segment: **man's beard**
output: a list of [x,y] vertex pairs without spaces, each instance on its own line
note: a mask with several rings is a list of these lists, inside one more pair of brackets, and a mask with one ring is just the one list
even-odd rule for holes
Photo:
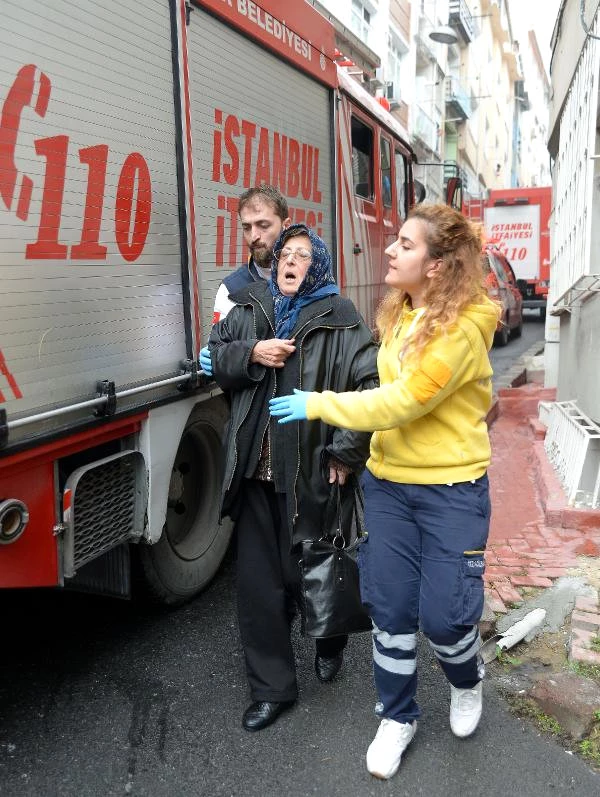
[[257,247],[252,247],[251,252],[253,259],[256,265],[262,268],[270,268],[272,263],[273,251],[271,248],[261,246]]

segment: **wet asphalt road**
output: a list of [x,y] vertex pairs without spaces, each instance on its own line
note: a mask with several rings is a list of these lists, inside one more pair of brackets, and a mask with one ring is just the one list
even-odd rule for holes
[[172,611],[142,609],[134,604],[65,593],[5,593],[0,596],[2,631],[2,678],[0,682],[0,793],[9,797],[102,797],[129,795],[148,797],[227,796],[266,797],[319,795],[353,797],[394,794],[454,797],[461,795],[600,795],[600,779],[581,761],[508,714],[491,681],[486,683],[484,717],[474,739],[455,740],[448,728],[448,687],[427,649],[422,644],[419,697],[424,712],[416,737],[406,755],[399,774],[389,783],[372,780],[364,768],[364,754],[378,723],[372,711],[375,698],[371,678],[369,634],[352,638],[341,677],[331,685],[319,684],[313,672],[313,644],[296,637],[301,701],[272,727],[254,735],[242,730],[239,719],[248,702],[242,657],[235,620],[232,556],[205,593],[188,606]]

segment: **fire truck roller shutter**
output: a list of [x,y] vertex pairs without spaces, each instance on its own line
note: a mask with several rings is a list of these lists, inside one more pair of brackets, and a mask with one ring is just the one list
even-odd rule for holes
[[244,190],[262,182],[276,185],[288,201],[293,220],[314,226],[330,248],[333,244],[335,214],[332,187],[332,113],[330,89],[193,4],[188,31],[193,153],[195,169],[195,206],[197,226],[201,315],[204,337],[208,334],[213,314],[214,297],[222,279],[247,257],[237,216],[237,199]]
[[[95,397],[98,381],[113,380],[118,389],[179,373],[181,361],[186,358],[174,112],[172,49],[168,2],[153,0],[141,4],[128,0],[100,0],[92,5],[51,0],[35,4],[9,0],[2,4],[0,40],[0,107],[10,142],[0,156],[0,184],[5,183],[6,163],[16,167],[12,204],[0,195],[0,332],[2,352],[20,390],[8,394],[7,413],[21,416]],[[141,400],[137,397],[119,403],[133,408]],[[31,188],[19,200],[22,182]]]
[[191,598],[206,586],[215,574],[225,554],[231,536],[232,524],[227,518],[219,523],[219,513],[223,460],[222,435],[228,412],[225,400],[221,397],[198,404],[189,417],[181,436],[171,474],[167,506],[166,522],[160,540],[154,545],[141,544],[132,548],[139,554],[139,562],[143,580],[141,586],[144,592],[156,601],[171,605],[177,605]]

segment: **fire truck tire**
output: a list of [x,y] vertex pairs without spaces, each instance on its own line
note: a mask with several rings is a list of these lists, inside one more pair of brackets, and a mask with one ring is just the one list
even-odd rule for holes
[[186,423],[176,455],[170,483],[166,522],[160,539],[155,545],[139,545],[139,564],[144,583],[143,591],[151,600],[170,605],[181,604],[192,598],[207,586],[217,571],[227,550],[233,525],[227,518],[219,524],[222,464],[222,435],[228,412],[223,397],[196,408]]

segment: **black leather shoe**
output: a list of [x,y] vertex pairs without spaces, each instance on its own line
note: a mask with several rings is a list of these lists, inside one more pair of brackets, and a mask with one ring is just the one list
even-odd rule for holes
[[326,657],[317,655],[315,659],[315,671],[318,679],[322,682],[329,682],[333,680],[338,673],[343,663],[343,653],[341,652],[333,657]]
[[284,711],[292,706],[295,701],[272,702],[264,701],[258,701],[251,704],[244,713],[242,720],[242,725],[246,730],[253,731],[261,730],[274,722]]

